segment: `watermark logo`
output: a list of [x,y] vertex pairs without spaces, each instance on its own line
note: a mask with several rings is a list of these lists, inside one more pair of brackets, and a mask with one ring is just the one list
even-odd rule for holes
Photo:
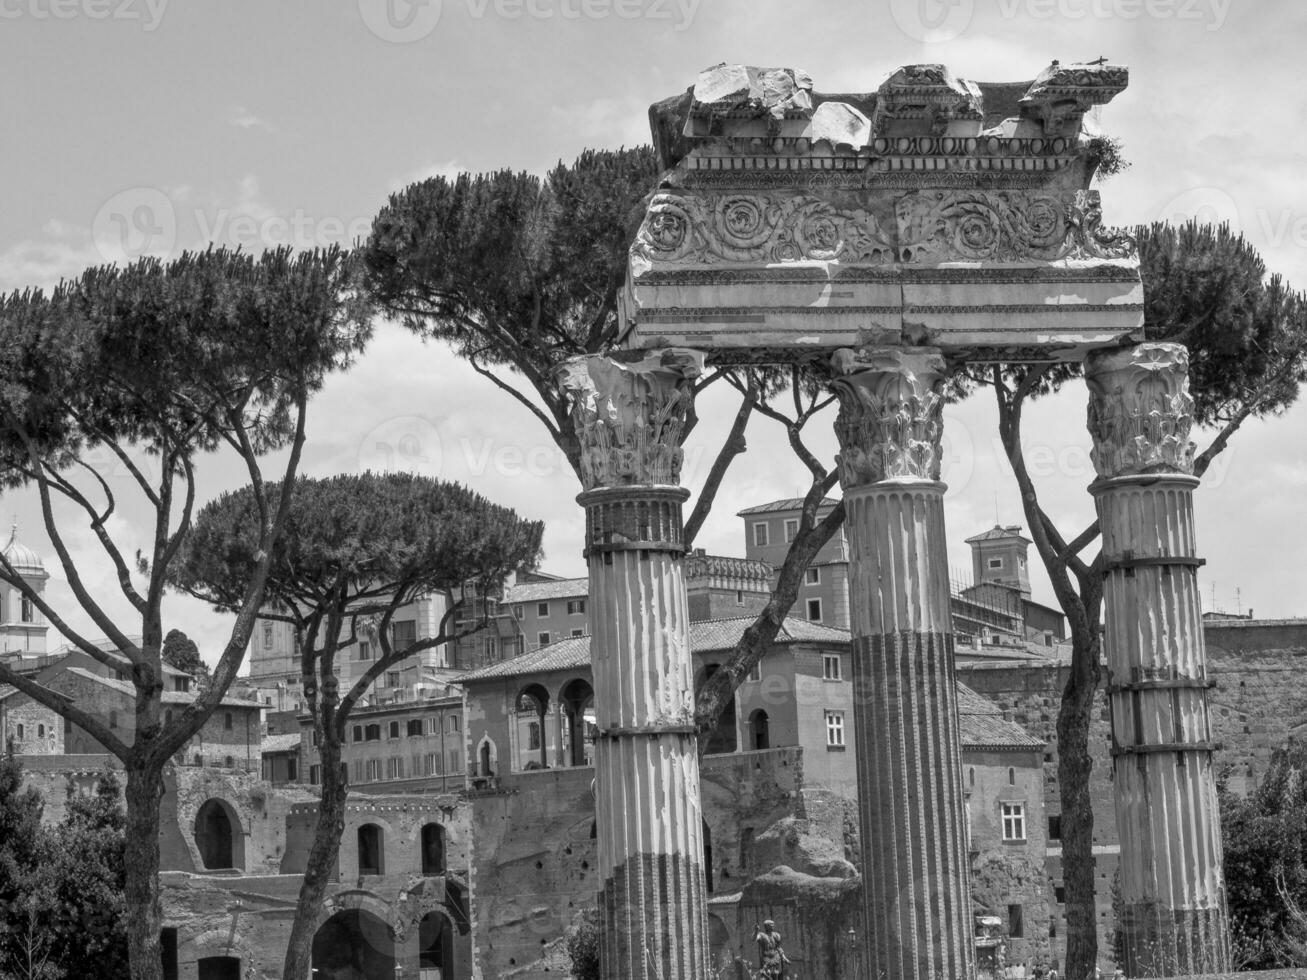
[[974,11],[974,0],[891,0],[890,11],[894,21],[906,36],[916,41],[926,43],[944,43],[957,38],[970,25]]
[[379,473],[409,472],[432,478],[441,477],[444,460],[441,440],[436,426],[428,419],[416,415],[396,417],[383,422],[371,430],[360,444],[358,452],[358,470]]
[[140,23],[143,32],[149,33],[158,29],[169,0],[0,0],[0,20],[65,21],[80,19]]
[[1188,189],[1169,199],[1158,211],[1157,220],[1174,225],[1182,224],[1192,219],[1202,224],[1219,225],[1226,222],[1235,233],[1241,230],[1240,210],[1234,198],[1221,188],[1202,186]]
[[434,31],[441,17],[443,0],[358,0],[359,12],[365,24],[372,33],[382,40],[392,43],[413,43],[426,37]]
[[155,188],[137,187],[123,190],[107,200],[97,213],[92,224],[92,237],[97,250],[106,261],[134,260],[144,256],[170,253],[177,243],[177,211],[168,195]]

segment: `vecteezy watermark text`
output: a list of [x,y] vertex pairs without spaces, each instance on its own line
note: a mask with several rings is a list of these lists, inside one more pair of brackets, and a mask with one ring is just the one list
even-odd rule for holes
[[76,19],[126,21],[141,22],[144,33],[157,30],[169,0],[0,0],[0,20],[67,21]]
[[[596,20],[609,19],[666,21],[679,33],[690,26],[701,0],[460,0],[467,16],[475,20],[495,17],[504,20]],[[360,16],[371,32],[382,40],[394,43],[411,43],[425,38],[434,31],[442,16],[442,0],[358,0]]]
[[[1001,19],[1012,20],[1022,17],[1038,21],[1062,21],[1070,23],[1116,20],[1128,22],[1143,20],[1168,21],[1203,25],[1208,32],[1221,29],[1234,0],[997,0],[996,8]],[[909,37],[920,42],[941,43],[953,40],[969,28],[976,10],[975,0],[890,0],[890,12],[897,25]]]

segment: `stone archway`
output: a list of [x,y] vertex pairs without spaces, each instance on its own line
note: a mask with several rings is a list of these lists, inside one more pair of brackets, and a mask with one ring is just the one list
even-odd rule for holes
[[195,843],[203,870],[245,869],[244,838],[238,816],[231,804],[220,798],[215,797],[207,800],[200,806],[196,814],[194,830]]
[[[418,963],[420,972],[439,969],[442,980],[452,980],[456,975],[455,930],[449,916],[439,911],[431,911],[424,915],[418,926]],[[421,972],[419,976],[428,976],[426,972]]]
[[318,929],[314,937],[312,953],[313,976],[325,980],[369,980],[394,977],[396,963],[394,934],[390,926],[378,916],[364,908],[345,908],[331,915]]

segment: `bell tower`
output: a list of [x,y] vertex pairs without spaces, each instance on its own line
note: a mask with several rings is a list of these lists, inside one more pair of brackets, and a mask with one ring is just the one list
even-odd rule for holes
[[[0,652],[16,652],[29,655],[39,655],[47,652],[47,624],[41,611],[17,589],[5,582],[0,582]],[[16,524],[12,526],[10,539],[2,552],[12,567],[38,594],[43,595],[49,575],[36,552],[18,540]]]
[[1022,527],[1018,525],[1006,526],[998,525],[966,540],[972,549],[974,584],[999,584],[1015,589],[1028,598],[1031,592],[1027,562],[1028,547],[1032,542],[1021,534]]

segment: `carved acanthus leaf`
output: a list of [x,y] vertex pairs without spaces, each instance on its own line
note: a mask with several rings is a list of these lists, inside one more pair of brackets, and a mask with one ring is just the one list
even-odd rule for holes
[[837,458],[841,483],[845,490],[887,480],[936,480],[940,478],[943,393],[945,364],[940,352],[932,348],[876,348],[857,350],[843,349],[832,355],[833,387],[841,406],[835,426],[841,449]]
[[1086,360],[1085,375],[1089,390],[1088,427],[1093,440],[1092,458],[1099,478],[1165,473],[1193,474],[1194,446],[1189,437],[1193,422],[1193,400],[1188,391],[1188,351],[1183,345],[1167,343],[1144,343],[1130,349],[1092,352]]
[[692,397],[691,382],[703,372],[704,354],[686,349],[669,349],[652,353],[638,360],[620,361],[601,356],[578,357],[562,364],[558,370],[560,384],[570,395],[572,421],[581,445],[582,484],[586,490],[631,485],[678,485],[683,454],[680,445]]

